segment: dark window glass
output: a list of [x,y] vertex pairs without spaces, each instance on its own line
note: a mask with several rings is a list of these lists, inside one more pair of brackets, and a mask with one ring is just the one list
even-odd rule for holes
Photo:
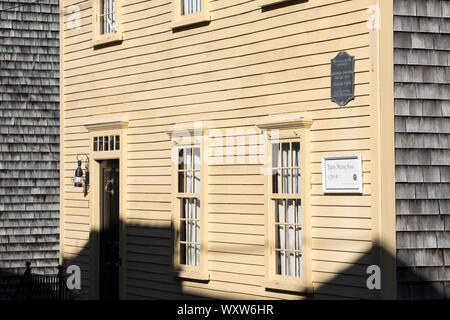
[[110,136],[109,139],[110,151],[113,151],[114,149],[114,136]]
[[116,135],[115,138],[115,150],[120,150],[120,136]]
[[[181,193],[185,192],[184,191],[184,171],[179,171],[178,174],[178,191]],[[184,168],[184,149],[179,149],[178,160],[178,168],[179,170],[183,170]]]

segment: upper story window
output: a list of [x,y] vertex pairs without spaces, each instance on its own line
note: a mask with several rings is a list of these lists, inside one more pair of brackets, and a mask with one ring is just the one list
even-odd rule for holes
[[122,0],[92,0],[94,13],[93,15],[94,19],[94,38],[93,45],[98,46],[114,42],[119,42],[123,40],[121,31],[120,16],[120,5]]
[[180,0],[182,3],[182,15],[186,15],[201,12],[202,10],[202,0]]
[[100,22],[100,34],[105,34],[115,32],[117,32],[117,28],[116,7],[116,0],[101,0],[100,15],[99,14]]
[[174,0],[174,15],[173,28],[177,28],[192,25],[210,21],[210,17],[208,7],[208,0]]

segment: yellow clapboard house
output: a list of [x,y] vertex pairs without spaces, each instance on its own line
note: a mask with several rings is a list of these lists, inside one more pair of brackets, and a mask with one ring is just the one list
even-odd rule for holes
[[[81,298],[162,299],[196,298],[255,299],[356,298],[372,299],[395,297],[395,197],[393,51],[393,0],[226,0],[69,0],[61,2],[61,263],[81,267]],[[368,289],[371,265],[381,269],[381,289]]]

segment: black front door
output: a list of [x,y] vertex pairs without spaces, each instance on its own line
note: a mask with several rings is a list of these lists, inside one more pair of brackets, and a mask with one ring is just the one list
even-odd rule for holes
[[119,299],[119,269],[121,262],[119,255],[119,237],[120,231],[119,204],[119,160],[104,160],[101,164],[100,187],[101,185],[101,217],[100,221],[101,225],[100,236],[100,299],[111,300],[115,300]]

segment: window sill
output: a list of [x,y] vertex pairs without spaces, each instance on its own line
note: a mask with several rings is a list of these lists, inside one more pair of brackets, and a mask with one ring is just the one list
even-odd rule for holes
[[184,280],[189,280],[207,282],[211,279],[209,273],[203,273],[190,271],[180,270],[178,271],[174,271],[173,274],[175,277]]
[[262,7],[268,6],[285,2],[291,1],[293,0],[258,0],[258,4],[261,8]]
[[185,16],[177,16],[174,20],[173,24],[172,25],[172,29],[175,29],[188,26],[192,26],[193,25],[211,21],[211,18],[209,14],[203,12],[199,12],[199,13],[190,14]]
[[314,292],[314,289],[312,285],[306,285],[298,283],[294,283],[289,281],[282,281],[275,280],[271,281],[267,281],[263,284],[265,287],[267,289],[279,291],[284,291],[301,293],[305,293],[309,294]]
[[93,47],[109,44],[116,43],[114,42],[119,42],[123,41],[123,37],[121,33],[115,33],[106,34],[99,36],[94,40],[93,41]]

